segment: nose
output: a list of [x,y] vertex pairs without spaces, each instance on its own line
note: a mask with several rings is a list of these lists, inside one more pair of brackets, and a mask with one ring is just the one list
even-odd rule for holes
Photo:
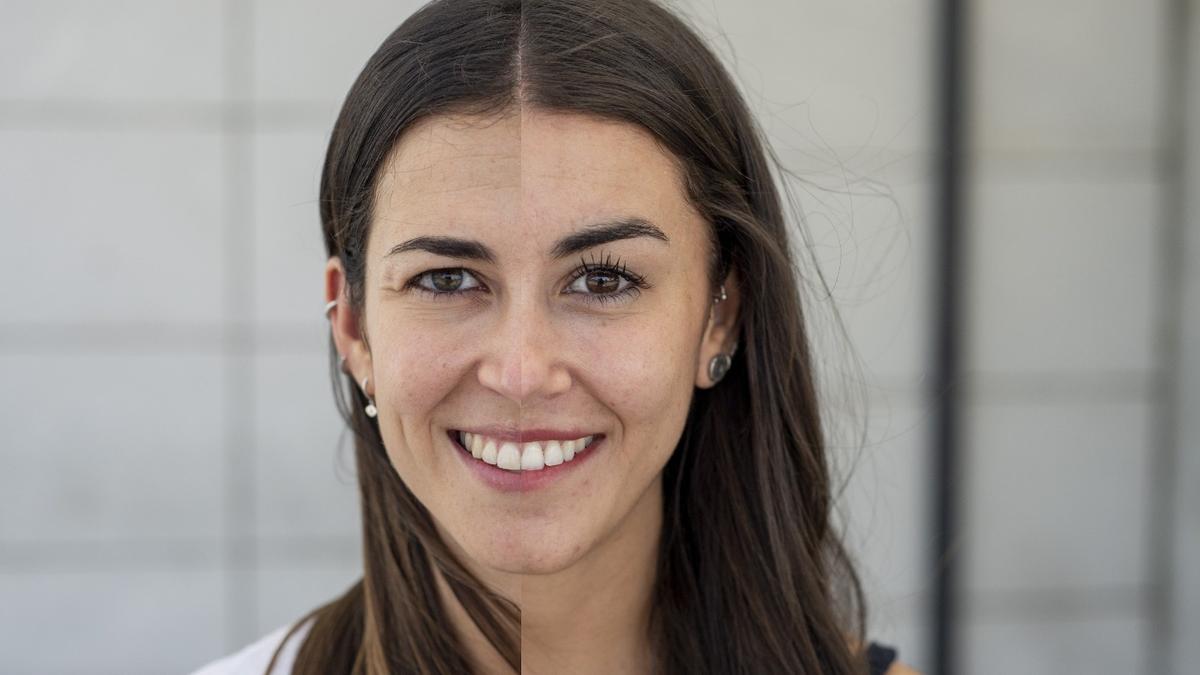
[[539,398],[550,398],[565,391],[570,387],[571,374],[562,359],[561,337],[557,332],[546,303],[532,296],[524,296],[520,298],[513,297],[499,309],[478,373],[480,384],[523,406]]

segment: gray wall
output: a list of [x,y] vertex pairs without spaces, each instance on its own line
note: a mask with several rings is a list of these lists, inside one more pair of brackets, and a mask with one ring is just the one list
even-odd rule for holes
[[1153,475],[1159,297],[1165,292],[1156,262],[1164,229],[1162,200],[1167,177],[1159,169],[1163,139],[1165,2],[1100,2],[1077,0],[1047,3],[1008,0],[976,2],[974,88],[976,164],[973,187],[969,349],[973,386],[968,399],[967,512],[965,655],[972,672],[1145,672],[1150,645],[1147,588],[1151,584],[1149,524],[1154,495]]
[[[1165,646],[1173,675],[1183,675],[1186,664],[1195,663],[1195,636],[1200,636],[1200,417],[1194,413],[1200,410],[1200,227],[1195,226],[1200,220],[1200,177],[1200,129],[1191,123],[1186,129],[1180,144],[1183,150],[1182,223],[1180,242],[1179,297],[1176,332],[1181,346],[1175,383],[1178,388],[1177,460],[1172,508],[1173,526],[1170,532],[1171,550],[1168,592],[1173,592],[1174,601],[1170,609],[1170,624]],[[1188,86],[1182,95],[1185,108],[1180,112],[1186,120],[1200,119],[1200,38],[1200,9],[1193,1],[1187,26],[1191,38],[1187,47],[1185,76]]]
[[[329,393],[316,189],[325,142],[342,97],[371,51],[418,3],[370,1],[334,8],[318,1],[5,0],[0,23],[0,221],[8,243],[0,252],[0,654],[2,673],[181,672],[235,649],[338,594],[357,577],[360,560],[352,457]],[[1182,663],[1200,626],[1200,428],[1190,411],[1200,406],[1200,242],[1195,195],[1172,217],[1170,197],[1196,182],[1200,145],[1191,129],[1183,146],[1168,130],[1167,2],[981,0],[972,19],[970,224],[963,538],[956,558],[967,590],[961,624],[963,673],[1145,673],[1159,647]],[[694,1],[681,2],[733,67],[785,165],[855,353],[847,356],[826,304],[815,304],[838,470],[849,478],[842,510],[872,604],[872,638],[898,645],[905,661],[925,669],[929,591],[929,350],[935,17],[932,0]],[[1162,419],[1177,419],[1176,486],[1169,537],[1154,536]],[[1159,630],[1155,590],[1171,592],[1176,639]],[[1174,276],[1161,272],[1171,235],[1187,243]],[[1186,175],[1161,169],[1165,151],[1185,146]],[[1180,351],[1163,350],[1163,335],[1175,324]],[[1174,563],[1165,577],[1155,562],[1165,549]],[[1193,43],[1190,64],[1200,73],[1200,48]],[[1190,118],[1199,109],[1193,73]]]

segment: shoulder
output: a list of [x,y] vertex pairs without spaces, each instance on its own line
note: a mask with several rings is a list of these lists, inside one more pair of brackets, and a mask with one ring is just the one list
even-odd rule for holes
[[894,662],[883,675],[920,675],[919,672],[899,662]]
[[[193,672],[192,675],[263,675],[276,650],[293,624],[286,624],[237,652],[212,662]],[[290,673],[298,650],[312,624],[311,619],[293,633],[281,651],[272,672],[283,674]]]

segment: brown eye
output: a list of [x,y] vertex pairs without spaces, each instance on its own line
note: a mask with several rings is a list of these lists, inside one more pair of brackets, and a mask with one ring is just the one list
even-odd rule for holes
[[617,291],[620,284],[620,278],[615,274],[604,271],[596,271],[587,274],[585,283],[590,293],[598,294],[609,294]]
[[444,268],[425,272],[410,281],[407,288],[415,288],[430,294],[435,297],[452,297],[482,288],[472,273],[462,268]]
[[461,270],[440,270],[431,273],[431,280],[436,291],[443,292],[451,292],[457,290],[462,283],[463,275]]
[[623,267],[615,267],[608,265],[589,265],[585,263],[577,271],[571,283],[563,293],[577,295],[585,302],[601,304],[628,301],[640,294],[641,290],[650,286],[643,278]]

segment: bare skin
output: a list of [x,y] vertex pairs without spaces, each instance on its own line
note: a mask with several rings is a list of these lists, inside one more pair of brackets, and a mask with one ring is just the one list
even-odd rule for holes
[[[636,127],[586,117],[526,110],[497,119],[434,117],[407,131],[382,172],[367,253],[364,335],[346,305],[341,262],[332,258],[326,270],[328,298],[341,300],[332,317],[338,349],[358,382],[369,376],[384,441],[396,471],[434,516],[444,538],[483,581],[521,605],[523,673],[649,673],[648,615],[661,513],[661,471],[680,437],[695,387],[708,387],[707,361],[730,348],[738,297],[736,278],[725,279],[727,300],[715,306],[707,272],[707,225],[686,201],[677,167],[648,134]],[[446,431],[490,424],[579,429],[605,434],[604,445],[589,461],[548,486],[516,494],[497,491],[474,476],[446,436]],[[590,226],[631,217],[652,225],[661,234],[622,238],[561,258],[551,255],[556,241]],[[417,250],[387,255],[398,243],[433,234],[477,241],[493,251],[494,261],[469,260]],[[445,600],[476,664],[487,673],[509,670],[442,587]],[[457,295],[436,296],[432,271],[448,269]],[[637,275],[646,287],[636,289],[631,279],[593,269],[604,264]]]
[[[326,267],[327,299],[340,301],[331,317],[337,346],[358,383],[367,377],[389,459],[406,484],[431,512],[445,541],[481,580],[522,607],[522,673],[651,673],[652,666],[647,627],[661,522],[661,473],[681,435],[694,388],[714,386],[707,373],[709,360],[732,349],[739,295],[736,275],[723,280],[727,299],[717,304],[707,276],[707,224],[688,203],[677,165],[647,132],[635,126],[583,116],[526,109],[497,118],[433,117],[407,131],[381,172],[367,253],[363,331],[348,308],[341,262],[333,257]],[[550,484],[522,492],[503,492],[482,481],[446,431],[487,425],[582,430],[604,435],[604,443],[589,460]],[[439,578],[440,595],[479,673],[512,673]],[[554,256],[555,245],[573,233],[622,219],[635,219],[658,230],[605,242],[565,257]],[[397,245],[430,235],[473,241],[490,249],[492,261],[418,249],[390,254]]]

